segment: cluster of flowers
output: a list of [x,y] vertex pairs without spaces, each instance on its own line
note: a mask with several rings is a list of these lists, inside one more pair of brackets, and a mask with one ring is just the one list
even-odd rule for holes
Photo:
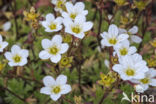
[[[154,86],[156,86],[156,79],[153,78],[156,77],[156,70],[155,70],[152,68],[148,68],[147,65],[146,61],[143,60],[141,55],[140,55],[137,53],[136,52],[137,50],[135,46],[130,46],[130,42],[140,43],[143,40],[137,36],[133,34],[136,34],[138,32],[138,28],[135,26],[127,32],[126,30],[118,28],[116,25],[113,24],[109,26],[108,32],[103,32],[101,35],[103,39],[101,41],[102,46],[105,47],[105,46],[109,47],[113,47],[114,53],[113,52],[114,57],[116,54],[118,57],[119,63],[114,65],[112,68],[113,70],[119,74],[122,80],[129,81],[135,84],[135,88],[137,92],[142,93],[149,88],[149,85]],[[130,34],[130,39],[129,37]]]
[[[44,27],[46,32],[57,32],[61,30],[62,30],[66,31],[64,32],[70,34],[77,38],[81,39],[84,38],[85,34],[85,32],[89,31],[92,28],[93,24],[92,22],[86,22],[86,16],[88,13],[88,11],[83,9],[85,9],[84,3],[80,2],[77,2],[74,6],[71,2],[67,2],[64,0],[52,0],[52,2],[55,6],[55,11],[57,11],[63,16],[61,17],[56,17],[51,13],[47,14],[45,19],[46,20],[41,22],[42,26]],[[61,54],[63,54],[67,52],[69,48],[69,45],[66,43],[62,43],[62,34],[56,34],[51,40],[47,39],[43,39],[42,42],[42,47],[45,49],[39,53],[39,57],[44,60],[46,59],[50,59],[51,61],[52,62],[56,64],[61,60]],[[71,90],[71,86],[67,84],[66,85],[67,79],[68,78],[64,75],[59,75],[55,81],[53,77],[47,76],[43,79],[43,80],[45,87],[42,88],[40,92],[44,94],[50,95],[50,96],[55,102],[59,97],[60,99],[61,94],[65,94],[70,92]]]
[[[64,0],[52,0],[52,2],[55,6],[55,11],[59,11],[62,16],[63,17],[59,17],[55,18],[53,14],[50,13],[46,15],[45,21],[41,21],[42,26],[44,27],[46,32],[58,32],[61,30],[65,30],[65,33],[72,35],[77,38],[81,39],[85,36],[85,32],[89,31],[93,26],[93,22],[86,22],[86,16],[88,13],[88,11],[83,9],[85,9],[85,4],[81,2],[77,2],[74,6],[71,2],[67,2]],[[70,46],[66,43],[62,43],[63,40],[61,35],[64,35],[62,34],[56,34],[51,40],[47,39],[43,39],[41,43],[42,46],[44,50],[43,50],[39,53],[39,57],[44,60],[46,59],[50,59],[53,63],[57,64],[61,59],[61,54],[63,54],[67,52]],[[55,101],[59,99],[62,94],[66,94],[70,92],[71,90],[71,86],[67,84],[66,85],[67,79],[68,78],[64,75],[60,75],[56,78],[56,82],[53,77],[49,76],[45,76],[43,79],[43,84],[44,82],[45,87],[41,88],[40,92],[44,94],[49,95]],[[11,48],[11,52],[5,52],[4,56],[5,56],[8,61],[9,66],[13,67],[16,66],[23,66],[27,64],[27,59],[29,55],[29,51],[26,49],[22,49],[17,45],[13,45]],[[8,42],[4,41],[3,43],[2,38],[0,34],[0,52],[3,52],[4,48],[8,46]]]

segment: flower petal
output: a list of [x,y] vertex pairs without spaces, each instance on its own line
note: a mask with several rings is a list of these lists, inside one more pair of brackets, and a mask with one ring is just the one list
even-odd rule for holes
[[51,94],[50,96],[52,100],[57,101],[61,96],[61,94]]
[[83,28],[84,32],[88,31],[93,27],[93,23],[91,22],[86,22],[85,24],[84,22]]
[[51,86],[55,84],[55,79],[54,78],[50,76],[47,76],[43,78],[43,82],[46,87],[53,87]]
[[132,34],[136,34],[138,31],[138,27],[137,26],[133,26],[131,29],[130,28],[128,32],[130,32]]
[[47,22],[51,22],[55,19],[53,14],[51,13],[50,13],[46,15],[46,20]]
[[11,52],[5,52],[4,56],[5,56],[7,60],[12,61],[12,56]]
[[58,44],[62,43],[62,39],[61,35],[55,35],[52,39],[53,44],[54,43],[58,43]]
[[23,58],[22,56],[22,59],[20,63],[19,62],[19,66],[25,66],[23,65],[27,64],[27,58]]
[[116,25],[112,24],[109,26],[108,33],[114,36],[117,36],[119,32],[118,27]]
[[149,81],[151,81],[150,85],[152,86],[156,86],[156,79],[152,79]]
[[66,94],[70,92],[72,90],[70,85],[66,84],[64,85],[62,85],[61,88],[61,94]]
[[140,43],[142,40],[139,36],[133,35],[130,37],[132,41],[136,43]]
[[117,38],[118,41],[120,42],[125,40],[128,39],[129,35],[127,34],[120,34]]
[[65,5],[68,12],[69,13],[72,9],[73,11],[73,4],[71,2],[67,2]]
[[53,56],[50,58],[51,62],[56,63],[57,63],[61,60],[61,56],[62,55],[58,54],[54,56]]
[[11,49],[11,51],[14,55],[14,53],[18,53],[21,49],[18,45],[13,45]]
[[39,53],[39,57],[42,59],[48,59],[52,56],[46,51],[44,50]]
[[21,56],[24,57],[28,57],[29,55],[29,51],[25,49],[22,49],[20,52]]
[[51,88],[49,87],[44,87],[40,89],[40,93],[47,94],[45,95],[50,95],[51,93]]
[[60,85],[63,85],[67,83],[67,76],[63,75],[59,75],[56,80],[56,83]]
[[132,54],[136,53],[137,50],[135,46],[131,46],[128,51],[129,54]]
[[63,53],[67,52],[67,51],[69,47],[70,46],[66,43],[62,43],[64,44],[61,44],[61,49],[59,53],[63,54]]
[[45,49],[49,48],[51,46],[52,42],[48,39],[43,39],[41,45],[42,43],[42,47]]

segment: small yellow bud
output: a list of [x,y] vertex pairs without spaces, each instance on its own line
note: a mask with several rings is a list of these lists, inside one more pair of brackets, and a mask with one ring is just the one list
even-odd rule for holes
[[102,73],[100,74],[101,80],[98,81],[99,84],[105,86],[106,87],[110,87],[116,80],[117,74],[116,74],[113,72],[109,72],[107,75]]
[[115,3],[119,6],[123,6],[126,2],[126,0],[114,0]]
[[71,57],[63,56],[60,61],[59,65],[61,65],[59,66],[63,68],[67,68],[71,67],[71,62],[72,64],[73,57]]
[[71,43],[72,41],[72,36],[67,34],[67,36],[66,34],[63,38],[63,42],[67,43]]
[[25,20],[30,21],[37,21],[37,17],[38,18],[40,14],[38,12],[37,14],[34,7],[31,7],[30,12],[24,11],[23,13],[25,17]]
[[156,48],[156,39],[155,39],[151,42],[150,43],[154,48]]
[[81,96],[76,97],[78,96],[74,96],[74,100],[75,104],[82,104],[82,100]]

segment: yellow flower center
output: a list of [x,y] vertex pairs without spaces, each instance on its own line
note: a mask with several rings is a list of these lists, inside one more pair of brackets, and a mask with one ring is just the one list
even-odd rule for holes
[[13,59],[15,63],[19,63],[21,60],[21,56],[17,55],[13,57]]
[[149,83],[149,79],[148,78],[145,78],[140,80],[143,84],[145,84]]
[[56,24],[52,23],[51,24],[50,26],[49,24],[49,28],[52,30],[56,29]]
[[123,56],[125,56],[128,52],[126,48],[122,48],[124,49],[120,49],[120,54]]
[[70,18],[75,19],[76,15],[76,13],[71,13],[70,16]]
[[109,38],[109,43],[115,45],[117,42],[116,38],[111,38],[110,40]]
[[61,90],[62,89],[58,86],[57,86],[53,88],[52,91],[53,92],[56,94],[58,94]]
[[79,34],[81,32],[81,28],[78,26],[74,26],[76,27],[72,27],[72,32],[77,33],[75,34]]
[[49,49],[49,53],[53,55],[56,55],[58,53],[59,49],[55,46],[54,46],[50,48]]
[[134,76],[135,72],[133,69],[128,68],[126,71],[126,74],[129,76]]

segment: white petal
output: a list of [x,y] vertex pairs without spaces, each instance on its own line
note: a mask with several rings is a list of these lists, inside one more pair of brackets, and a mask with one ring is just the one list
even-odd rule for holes
[[67,2],[65,5],[68,12],[68,13],[73,10],[73,4],[71,2]]
[[2,48],[4,48],[8,46],[8,42],[2,42]]
[[49,87],[44,87],[40,89],[40,93],[47,94],[45,95],[50,95],[51,93],[51,88]]
[[66,43],[62,43],[64,44],[61,44],[61,49],[59,53],[63,54],[63,53],[67,52],[67,51],[69,47],[70,46]]
[[130,28],[128,32],[130,32],[132,34],[136,34],[138,31],[138,27],[137,26],[133,26],[131,29]]
[[117,36],[119,32],[118,27],[115,25],[113,24],[109,26],[108,33],[114,36]]
[[57,17],[55,21],[59,24],[62,24],[63,20],[63,18],[61,17]]
[[152,79],[149,81],[151,81],[150,85],[152,86],[156,86],[156,79]]
[[56,35],[52,38],[52,42],[60,44],[61,42],[62,44],[62,39],[61,35]]
[[18,53],[21,49],[18,45],[13,45],[11,49],[11,52],[14,53]]
[[20,52],[21,56],[24,57],[28,57],[29,55],[29,51],[25,49],[22,49]]
[[132,54],[136,53],[137,50],[135,46],[131,46],[128,51],[128,54]]
[[115,64],[112,68],[113,70],[119,73],[121,72],[123,68],[122,65],[118,64]]
[[19,66],[25,66],[23,65],[27,64],[27,58],[22,58],[22,60],[19,64]]
[[11,52],[5,52],[4,56],[5,56],[7,60],[11,61],[12,60],[12,56]]
[[56,63],[57,63],[61,60],[61,56],[62,55],[58,54],[54,56],[53,56],[50,58],[51,62]]
[[136,43],[140,43],[142,40],[139,36],[133,35],[130,37],[132,41]]
[[132,57],[135,63],[136,62],[142,61],[142,56],[141,55],[136,53],[137,54],[132,55]]
[[83,39],[85,35],[86,34],[82,33],[80,34],[74,34],[74,36],[78,38]]
[[156,77],[156,70],[154,68],[150,68],[148,72],[148,74],[149,74],[151,78]]
[[50,96],[52,100],[57,101],[61,96],[61,94],[56,94],[58,95],[54,94],[51,94]]
[[119,28],[119,34],[123,34],[128,32],[127,31],[126,29]]
[[50,13],[46,15],[46,21],[51,22],[54,20],[54,15],[51,13]]
[[55,83],[55,79],[54,78],[50,76],[47,76],[43,78],[43,82],[46,87],[52,87]]
[[84,22],[83,28],[84,32],[88,31],[93,27],[93,23],[91,22],[86,22],[85,24]]
[[67,76],[63,75],[59,75],[56,80],[56,83],[60,85],[63,85],[67,83]]
[[72,90],[70,85],[66,84],[64,85],[62,85],[61,88],[61,94],[66,94],[70,92]]
[[52,42],[48,39],[43,39],[41,45],[42,43],[42,47],[45,49],[49,48],[51,46]]
[[39,53],[39,57],[42,59],[48,59],[52,56],[46,51],[44,50]]
[[84,10],[85,6],[83,2],[77,2],[74,7],[76,8],[81,12]]
[[3,29],[4,31],[8,31],[9,30],[11,26],[11,22],[7,21],[9,22],[4,23],[3,25]]
[[117,38],[118,41],[120,42],[125,40],[128,39],[129,35],[127,34],[120,34]]
[[11,61],[8,63],[9,65],[10,66],[12,67],[13,66],[18,66],[18,63],[15,63]]
[[110,35],[106,32],[104,32],[100,34],[102,38],[106,38],[106,35]]
[[0,35],[0,42],[3,41],[1,34]]
[[80,24],[85,22],[86,21],[86,17],[82,15],[78,15],[75,19],[76,24],[77,23],[81,23]]

